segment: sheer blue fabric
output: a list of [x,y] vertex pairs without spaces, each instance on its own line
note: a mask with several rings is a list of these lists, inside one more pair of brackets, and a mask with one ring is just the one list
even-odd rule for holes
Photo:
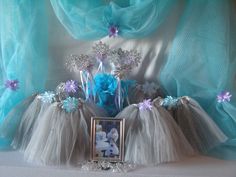
[[[210,154],[223,158],[232,159],[236,159],[236,85],[235,81],[236,67],[236,35],[235,14],[233,2],[228,0],[224,1],[220,0],[188,0],[184,11],[179,23],[175,38],[169,53],[168,58],[160,74],[160,80],[168,95],[176,96],[177,97],[187,95],[192,97],[198,101],[203,106],[218,125],[230,139],[227,143],[213,150]],[[230,91],[233,96],[230,102],[218,103],[216,98],[219,93],[225,90]]]
[[[19,0],[8,0],[6,1],[0,1],[0,127],[7,116],[14,106],[15,106],[25,98],[35,92],[43,89],[45,80],[47,75],[47,45],[48,41],[47,32],[46,10],[45,1]],[[16,78],[19,82],[19,88],[15,91],[5,87],[5,80],[14,80]],[[12,138],[13,137],[4,136],[0,138],[0,149],[8,149]],[[10,125],[6,130],[5,134],[12,134],[15,130],[17,121],[9,124]],[[21,112],[19,109],[17,112]]]
[[106,0],[69,0],[51,0],[51,3],[56,15],[60,21],[72,36],[77,39],[89,40],[102,38],[108,35],[109,26],[114,25],[119,28],[119,35],[126,38],[138,38],[143,37],[151,33],[156,30],[161,23],[165,18],[173,5],[174,5],[176,0],[112,0],[114,1]]

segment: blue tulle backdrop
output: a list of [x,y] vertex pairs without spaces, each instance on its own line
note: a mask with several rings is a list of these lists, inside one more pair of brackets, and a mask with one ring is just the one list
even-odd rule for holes
[[[32,0],[1,0],[0,3],[0,126],[12,109],[14,107],[25,98],[38,91],[43,90],[45,81],[47,76],[47,59],[48,61],[47,50],[48,41],[47,32],[47,24],[46,1],[42,0],[38,1]],[[0,149],[8,149],[12,139],[12,136],[0,137]],[[5,82],[8,80],[19,80],[19,89],[15,90],[15,91],[5,87]],[[12,123],[5,133],[12,135],[11,131],[15,132],[15,124],[18,121]],[[20,115],[15,115],[17,119]]]
[[[163,68],[160,75],[161,82],[168,95],[176,96],[176,97],[188,95],[194,98],[200,103],[213,119],[229,138],[228,142],[220,147],[218,147],[210,152],[209,153],[215,156],[228,159],[236,159],[236,85],[235,81],[236,67],[236,41],[235,8],[233,1],[225,0],[188,0],[182,16],[180,20],[174,40]],[[222,91],[230,91],[232,95],[231,102],[218,103],[216,97]]]
[[148,35],[155,31],[161,23],[169,13],[176,0],[112,0],[114,1],[106,0],[62,0],[51,0],[51,3],[57,17],[67,30],[73,37],[77,39],[90,40],[99,39],[108,35],[108,30],[111,25],[117,26],[119,30],[119,35],[126,38],[140,38]]

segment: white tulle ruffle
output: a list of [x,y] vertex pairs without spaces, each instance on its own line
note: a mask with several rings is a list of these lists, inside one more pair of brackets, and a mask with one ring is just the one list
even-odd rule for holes
[[186,156],[194,154],[194,151],[191,146],[188,142],[180,129],[169,113],[163,108],[161,106],[157,107],[153,106],[151,110],[139,110],[138,105],[134,104],[127,107],[115,117],[117,118],[125,118],[126,123],[125,128],[126,133],[125,142],[125,161],[138,164],[143,164],[145,165],[150,164],[154,165],[166,162],[177,161]]
[[39,118],[41,118],[42,114],[47,110],[50,104],[51,103],[48,103],[42,102],[39,96],[40,95],[37,95],[30,104],[25,111],[22,117],[17,131],[12,143],[12,147],[15,149],[20,149],[18,150],[24,151],[28,144],[34,131]]
[[[195,150],[201,152],[201,153],[205,153],[212,148],[226,141],[228,139],[227,138],[224,134],[218,127],[212,119],[195,100],[189,97],[185,96],[178,99],[177,105],[171,108],[170,111],[179,126],[190,143]],[[161,102],[161,100],[159,97],[159,102]]]
[[79,161],[88,160],[89,156],[89,140],[90,142],[89,133],[89,129],[91,117],[96,116],[101,116],[101,110],[91,103],[83,102],[85,101],[79,100],[80,104],[79,109],[75,110],[74,112],[68,113],[63,110],[59,102],[52,103],[40,118],[34,131],[31,139],[24,153],[25,159],[30,162],[34,162],[42,164],[56,165],[65,164],[75,164],[79,162]]

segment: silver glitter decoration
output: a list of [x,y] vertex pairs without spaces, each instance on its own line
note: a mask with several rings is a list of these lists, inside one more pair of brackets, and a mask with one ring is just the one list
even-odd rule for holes
[[63,82],[61,83],[57,86],[55,91],[56,93],[56,95],[57,101],[61,101],[67,98],[69,95],[66,91],[65,87],[65,83]]
[[122,50],[120,47],[118,50],[114,50],[110,52],[109,57],[113,64],[115,68],[114,70],[114,74],[118,77],[121,78],[125,76],[127,74],[135,67],[137,67],[141,60],[141,54],[136,51],[137,50],[132,50],[128,51],[126,50]]
[[96,59],[102,62],[107,58],[110,52],[110,50],[109,46],[104,43],[103,44],[100,40],[100,42],[95,44],[92,48],[93,48],[93,54],[95,55]]
[[91,71],[93,66],[94,66],[94,62],[90,56],[81,54],[82,55],[73,55],[73,54],[69,56],[66,61],[66,67],[71,71],[89,71],[89,72]]
[[141,54],[136,51],[138,50],[132,50],[128,51],[125,51],[125,55],[127,59],[125,63],[127,65],[129,65],[133,67],[131,68],[136,67],[139,65],[139,64],[141,60]]
[[125,162],[118,162],[114,163],[106,161],[88,161],[81,164],[81,169],[85,171],[104,171],[118,173],[125,173],[133,170],[137,168],[137,166],[138,165]]
[[109,46],[109,45],[106,44],[101,42],[95,44],[93,47],[93,52],[92,56],[80,54],[82,55],[70,55],[67,59],[66,64],[67,68],[71,71],[86,71],[90,73],[91,73],[96,60],[100,63],[98,69],[98,71],[103,71],[103,64],[104,60],[108,60],[110,64],[111,64],[113,68],[113,72],[112,72],[115,76],[120,78],[120,79],[124,77],[134,68],[138,66],[141,60],[141,54],[136,51],[138,50],[123,50],[120,48],[115,50],[111,50]]

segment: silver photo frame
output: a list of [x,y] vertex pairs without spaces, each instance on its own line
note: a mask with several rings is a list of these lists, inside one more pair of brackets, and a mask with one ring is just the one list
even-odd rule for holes
[[91,160],[94,161],[101,161],[118,162],[122,162],[124,159],[124,137],[125,119],[118,119],[107,117],[92,117],[91,122],[91,136],[90,142],[91,156]]

